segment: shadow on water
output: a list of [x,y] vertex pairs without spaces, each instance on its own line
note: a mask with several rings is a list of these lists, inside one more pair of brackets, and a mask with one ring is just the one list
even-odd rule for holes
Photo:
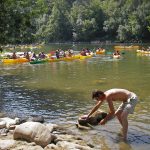
[[[17,81],[18,77],[15,75],[7,75],[3,76],[0,76],[1,84],[1,88],[0,86],[1,91],[0,96],[0,110],[7,113],[9,116],[12,115],[16,115],[20,117],[22,117],[35,114],[38,115],[43,115],[47,121],[52,122],[54,122],[61,123],[61,124],[66,122],[66,119],[71,120],[77,120],[78,114],[85,111],[80,108],[81,106],[86,105],[84,101],[80,101],[84,98],[81,95],[83,95],[81,91],[81,93],[71,92],[73,91],[64,92],[60,90],[52,89],[38,89],[40,88],[34,89],[30,89],[22,86],[18,86]],[[15,80],[16,81],[12,83],[14,84],[8,82],[10,81],[14,81]],[[81,99],[78,99],[78,95],[80,95],[80,98]]]

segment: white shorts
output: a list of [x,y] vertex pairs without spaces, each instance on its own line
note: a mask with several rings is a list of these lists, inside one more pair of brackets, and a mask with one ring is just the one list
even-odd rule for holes
[[135,107],[138,101],[138,97],[136,95],[134,96],[133,96],[126,101],[128,102],[123,102],[119,107],[117,110],[117,111],[122,110],[122,111],[126,111],[130,114],[133,114],[134,110]]

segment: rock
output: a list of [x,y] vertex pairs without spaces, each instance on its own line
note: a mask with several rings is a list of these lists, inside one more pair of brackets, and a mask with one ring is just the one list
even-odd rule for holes
[[75,135],[65,134],[66,135],[62,134],[61,135],[57,135],[57,137],[55,141],[53,142],[55,143],[59,143],[57,142],[64,141],[73,142],[73,143],[77,142],[78,145],[78,142],[82,143],[82,145],[86,143],[82,140],[80,139],[79,141],[79,137],[73,136]]
[[21,146],[17,146],[13,149],[11,150],[44,150],[41,146],[37,145],[35,146],[23,145],[19,145]]
[[0,121],[0,129],[7,127],[6,126],[6,122],[4,121]]
[[33,115],[28,117],[22,118],[20,119],[20,123],[31,122],[37,122],[44,123],[44,117],[43,116]]
[[7,136],[7,133],[10,131],[8,129],[4,128],[2,129],[0,129],[0,135],[5,136]]
[[3,118],[0,118],[0,122],[4,121],[6,124],[7,125],[5,125],[8,130],[10,126],[13,125],[19,124],[20,120],[19,118],[12,119],[7,117]]
[[46,126],[52,134],[53,130],[54,132],[54,128],[55,130],[58,126],[58,125],[50,123],[49,123],[47,124],[46,125]]
[[86,120],[81,118],[81,116],[78,120],[77,127],[81,129],[88,129],[92,128],[92,125],[98,125],[99,122],[107,116],[107,113],[106,113],[102,111],[98,111],[93,114],[93,115],[89,117],[90,118]]
[[0,150],[7,150],[14,146],[15,144],[15,140],[0,140]]
[[26,149],[27,150],[42,150],[44,149],[40,146],[36,145],[37,146],[31,146]]
[[16,127],[16,125],[10,125],[9,128],[9,130],[14,130]]
[[54,144],[50,144],[48,145],[43,149],[46,150],[60,150],[60,148]]
[[27,121],[31,121],[36,122],[44,123],[44,117],[43,116],[34,115],[30,116],[27,120]]
[[16,139],[22,139],[26,140],[30,142],[35,142],[36,144],[41,146],[44,147],[51,143],[51,142],[53,138],[48,128],[44,125],[40,123],[36,122],[26,122],[16,127],[14,131],[13,138]]
[[89,130],[93,128],[94,127],[87,127],[88,124],[87,123],[85,127],[85,125],[80,125],[79,121],[76,125],[77,128],[84,130]]
[[75,143],[64,141],[60,141],[55,145],[59,147],[59,149],[69,150],[73,149],[71,150],[82,150],[80,149],[85,150],[90,150],[94,149],[89,147],[90,146],[83,146]]
[[6,115],[4,113],[0,113],[0,118],[4,117]]

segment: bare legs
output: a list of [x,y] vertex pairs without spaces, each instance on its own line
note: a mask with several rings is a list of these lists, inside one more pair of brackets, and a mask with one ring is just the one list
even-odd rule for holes
[[122,127],[122,122],[121,115],[123,111],[122,110],[118,110],[115,114],[117,117]]
[[128,113],[129,112],[120,110],[115,113],[115,114],[117,117],[122,127],[123,137],[124,140],[128,139],[127,138],[128,124],[128,117],[127,119],[128,115]]
[[128,126],[128,117],[127,119],[128,115],[128,112],[127,111],[123,111],[121,115],[122,124],[123,128],[123,136],[124,140],[127,140],[127,136]]

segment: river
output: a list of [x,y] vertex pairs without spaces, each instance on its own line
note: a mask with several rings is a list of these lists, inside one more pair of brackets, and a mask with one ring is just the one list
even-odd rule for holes
[[[136,50],[129,50],[123,51],[121,59],[113,59],[109,54],[113,51],[113,46],[109,45],[102,46],[109,52],[104,55],[98,55],[89,59],[64,62],[58,62],[39,64],[34,64],[32,65],[28,63],[20,64],[4,64],[0,63],[0,113],[5,113],[8,115],[21,117],[33,115],[42,115],[48,123],[49,122],[59,124],[64,126],[74,131],[78,135],[84,137],[89,143],[94,145],[95,149],[110,150],[150,150],[150,91],[149,93],[150,86],[150,56],[145,56],[137,55]],[[124,88],[132,91],[136,93],[140,99],[133,114],[128,117],[129,121],[128,142],[121,141],[118,134],[121,127],[117,119],[112,120],[103,126],[97,126],[92,130],[86,131],[77,129],[75,125],[79,116],[89,113],[90,109],[94,106],[95,102],[91,98],[91,92],[95,89],[99,89],[104,91],[111,88]],[[84,47],[88,47],[90,49],[96,49],[99,45],[86,44],[74,45],[62,44],[64,45],[52,44],[43,48],[43,51],[47,52],[59,48],[65,49],[70,47],[77,51]],[[108,107],[106,103],[100,108],[107,112]],[[120,103],[116,103],[114,108],[117,108]],[[34,51],[38,53],[38,50]]]

